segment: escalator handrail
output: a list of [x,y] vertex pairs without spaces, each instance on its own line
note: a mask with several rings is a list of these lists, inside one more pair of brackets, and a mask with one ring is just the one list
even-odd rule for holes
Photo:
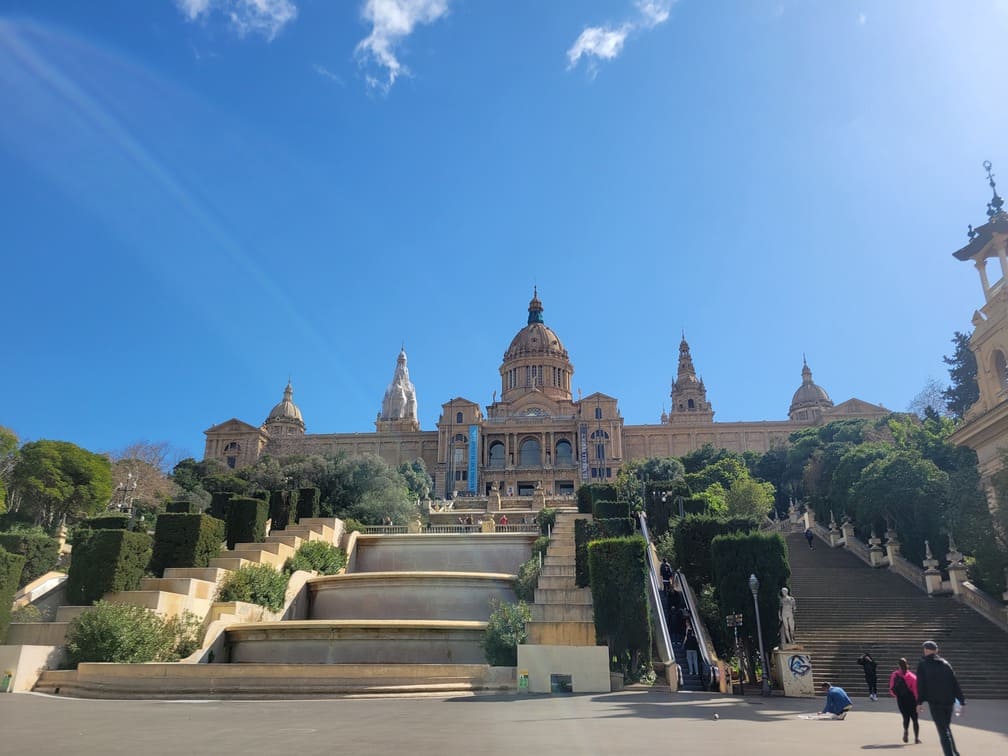
[[660,636],[659,651],[666,656],[661,661],[665,664],[675,665],[675,659],[668,627],[661,599],[661,592],[654,560],[653,549],[646,523],[646,515],[641,513],[639,519],[641,530],[646,543],[646,551],[648,566],[649,583],[651,590],[651,604],[658,621]]
[[713,649],[713,644],[707,629],[700,616],[694,594],[685,577],[678,569],[674,575],[688,608],[691,624],[699,642],[699,649],[701,657],[711,675],[710,682],[712,683],[717,680],[718,670],[716,654]]

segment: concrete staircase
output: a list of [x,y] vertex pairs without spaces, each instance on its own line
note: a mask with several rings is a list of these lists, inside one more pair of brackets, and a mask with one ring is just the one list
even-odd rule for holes
[[930,597],[886,568],[874,569],[843,549],[833,549],[817,538],[814,550],[810,550],[801,533],[786,535],[792,574],[790,586],[797,602],[796,639],[811,655],[816,685],[826,680],[841,686],[852,696],[868,696],[862,669],[854,662],[863,652],[869,652],[878,664],[879,698],[888,697],[888,679],[899,658],[904,656],[915,670],[924,640],[936,640],[942,653],[954,667],[967,698],[1003,698],[1008,674],[1008,635],[991,622],[949,596]]
[[535,603],[531,606],[532,620],[526,626],[529,644],[547,645],[594,646],[596,642],[591,588],[578,588],[575,583],[575,559],[574,520],[580,518],[590,519],[590,515],[579,514],[575,512],[558,512],[534,597]]

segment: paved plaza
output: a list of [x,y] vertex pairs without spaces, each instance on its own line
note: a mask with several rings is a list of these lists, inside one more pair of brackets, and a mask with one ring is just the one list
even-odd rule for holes
[[[144,756],[254,753],[269,754],[432,754],[636,754],[647,753],[718,754],[826,756],[884,749],[908,749],[912,756],[941,754],[931,720],[921,720],[922,746],[900,743],[901,724],[894,701],[856,699],[854,712],[843,722],[801,720],[797,715],[818,710],[819,700],[723,696],[687,693],[670,695],[667,689],[630,689],[619,693],[596,695],[328,699],[257,701],[107,701],[66,699],[30,694],[0,695],[0,723],[5,753],[70,754],[140,754]],[[967,756],[1008,753],[1008,701],[971,701],[964,716],[955,721],[954,733],[961,752]]]

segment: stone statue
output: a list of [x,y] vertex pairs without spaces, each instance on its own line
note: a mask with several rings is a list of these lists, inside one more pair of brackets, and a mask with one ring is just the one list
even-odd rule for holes
[[796,600],[789,593],[788,589],[785,587],[781,589],[780,626],[780,642],[781,648],[786,648],[794,645],[795,629],[795,618]]

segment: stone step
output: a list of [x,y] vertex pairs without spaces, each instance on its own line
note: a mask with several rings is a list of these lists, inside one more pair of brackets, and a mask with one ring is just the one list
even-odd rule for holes
[[557,565],[568,566],[574,566],[576,562],[574,555],[555,556],[547,553],[543,561],[544,566],[548,565],[551,566]]
[[235,543],[233,551],[237,552],[248,551],[254,552],[257,551],[265,551],[285,560],[294,554],[295,549],[279,541],[268,541],[257,543]]
[[21,623],[13,622],[9,624],[5,641],[5,645],[13,646],[22,645],[64,646],[66,633],[70,623],[69,621],[53,622]]
[[548,622],[594,622],[593,606],[589,604],[566,605],[560,604],[532,604],[530,608],[533,621]]
[[[210,560],[210,566],[227,571],[233,571],[254,563],[250,559],[231,556],[220,556]],[[222,552],[227,554],[230,552]]]
[[575,584],[573,575],[565,575],[557,576],[540,574],[538,581],[538,588],[542,590],[572,590],[578,588]]
[[295,534],[290,534],[284,531],[279,531],[276,533],[272,533],[266,538],[266,542],[278,542],[284,544],[295,551],[300,548],[305,539]]
[[68,622],[72,620],[92,608],[91,606],[78,606],[66,605],[57,607],[55,617],[55,621],[60,622]]
[[540,573],[541,577],[545,577],[560,576],[574,578],[576,574],[576,569],[575,564],[552,564],[544,563]]
[[242,559],[250,563],[266,564],[274,567],[280,569],[286,560],[286,558],[266,549],[250,549],[223,551],[216,560],[211,560],[211,566],[224,566],[217,563],[217,559],[237,558]]
[[102,599],[111,603],[128,604],[142,607],[155,611],[165,617],[176,617],[188,612],[196,615],[202,620],[207,613],[212,602],[211,598],[197,598],[186,595],[158,590],[139,590],[137,591],[125,591],[106,594]]
[[161,591],[203,599],[212,599],[217,587],[215,582],[191,578],[184,578],[168,577],[166,578],[142,578],[140,587],[141,591]]
[[596,645],[596,639],[594,622],[538,622],[534,621],[526,624],[526,629],[528,637],[526,642],[530,644],[549,645],[569,645],[592,646]]
[[216,567],[190,567],[188,568],[166,568],[164,571],[164,578],[188,578],[217,583],[219,583],[230,571]]
[[537,588],[535,591],[535,603],[546,605],[592,605],[592,597],[591,590],[587,588],[555,589],[547,589]]

